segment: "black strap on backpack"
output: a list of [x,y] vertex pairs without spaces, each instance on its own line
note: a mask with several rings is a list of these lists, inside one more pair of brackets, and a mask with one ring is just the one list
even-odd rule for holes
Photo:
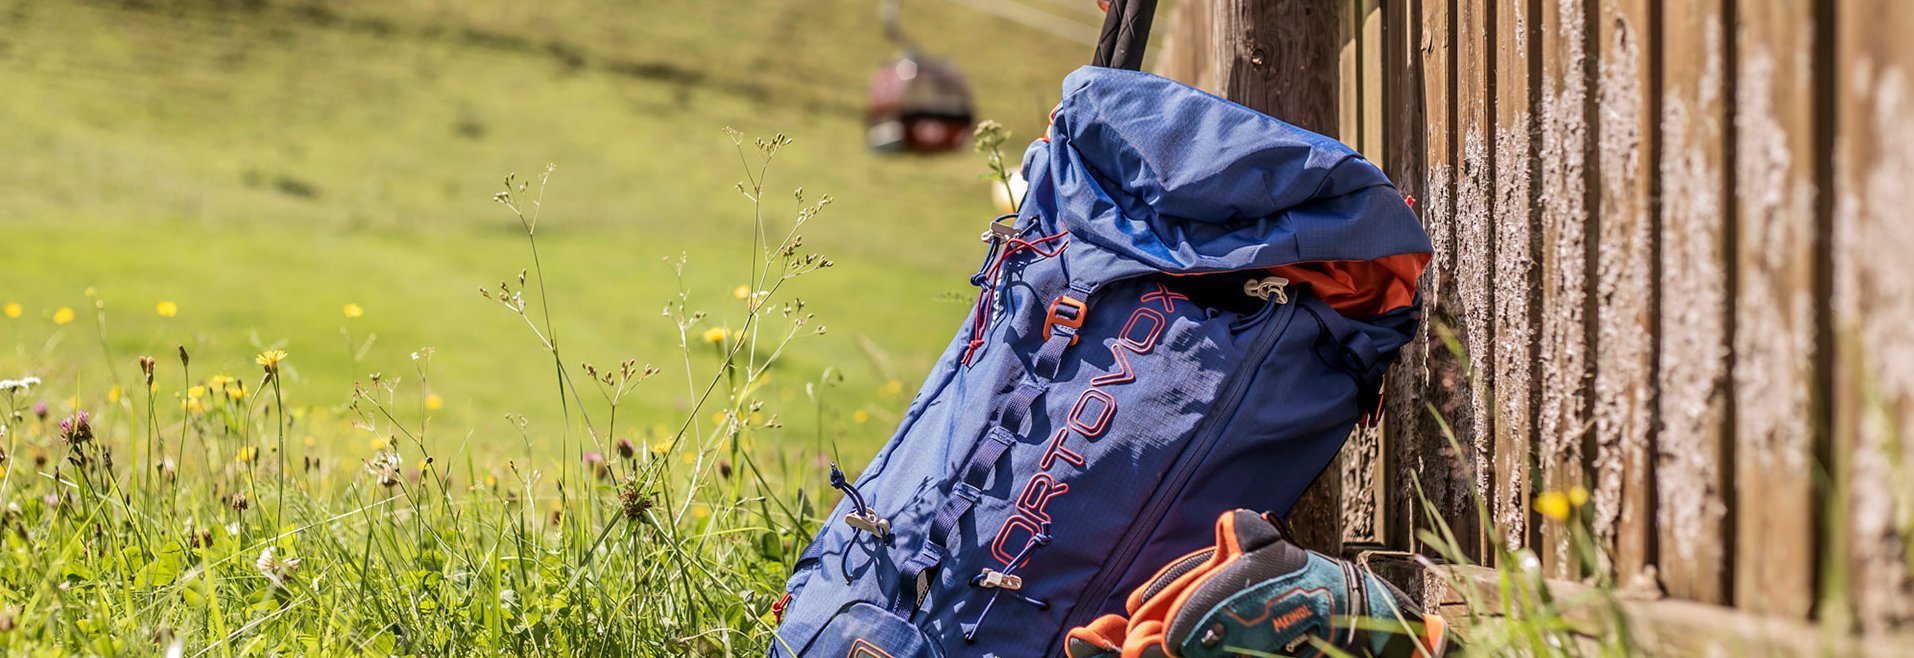
[[1140,71],[1154,15],[1158,4],[1157,0],[1111,0],[1108,6],[1092,62],[1096,66]]

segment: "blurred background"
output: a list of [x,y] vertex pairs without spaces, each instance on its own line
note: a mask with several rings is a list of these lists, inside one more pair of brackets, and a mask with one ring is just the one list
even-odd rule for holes
[[[833,258],[837,267],[798,281],[796,291],[831,331],[797,346],[773,376],[788,417],[821,408],[830,431],[867,446],[883,439],[969,307],[980,229],[996,212],[983,158],[965,146],[940,155],[874,152],[866,122],[874,76],[903,52],[886,34],[877,0],[652,0],[641,2],[446,0],[3,1],[0,5],[0,302],[0,375],[45,377],[51,399],[108,397],[138,378],[137,356],[152,354],[171,367],[181,344],[193,354],[193,375],[256,374],[250,356],[267,347],[288,350],[289,406],[342,404],[369,374],[418,378],[410,354],[429,346],[433,426],[481,444],[510,434],[505,413],[530,415],[533,433],[560,431],[550,362],[520,318],[475,294],[533,265],[519,220],[491,200],[508,172],[527,179],[556,164],[538,234],[560,344],[568,361],[657,363],[665,373],[627,400],[642,429],[682,418],[688,401],[676,329],[660,312],[681,286],[669,261],[683,255],[691,307],[713,313],[699,328],[726,326],[744,314],[733,292],[748,280],[753,220],[739,154],[723,129],[794,138],[770,169],[765,216],[776,233],[795,216],[794,187],[837,199],[805,232],[805,247]],[[1064,74],[1088,61],[1101,14],[1091,0],[910,0],[897,7],[902,27],[921,50],[962,70],[976,117],[998,119],[1012,134],[1005,155],[1013,161],[1042,129]],[[842,383],[813,389],[823,406],[803,396],[830,369]]]

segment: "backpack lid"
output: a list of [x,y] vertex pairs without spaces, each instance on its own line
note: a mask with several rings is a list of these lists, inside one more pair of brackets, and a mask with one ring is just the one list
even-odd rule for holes
[[1154,271],[1195,274],[1284,267],[1305,263],[1343,263],[1357,270],[1356,281],[1370,281],[1413,296],[1414,282],[1433,251],[1421,223],[1380,169],[1344,144],[1167,78],[1136,71],[1084,66],[1068,76],[1047,136],[1026,153],[1025,171],[1032,184],[1027,211],[1045,215],[1069,231],[1075,241],[1118,256],[1096,275],[1104,281]]

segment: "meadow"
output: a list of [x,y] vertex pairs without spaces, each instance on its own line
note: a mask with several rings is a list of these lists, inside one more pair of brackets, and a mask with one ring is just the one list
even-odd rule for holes
[[[834,499],[824,477],[833,461],[855,470],[884,437],[969,305],[979,226],[993,215],[984,157],[886,158],[864,151],[859,114],[864,76],[888,54],[869,4],[850,0],[624,3],[403,0],[34,2],[0,2],[0,278],[0,655],[512,655],[757,656],[769,646],[784,575]],[[912,13],[927,50],[962,54],[986,116],[1000,117],[1019,141],[1038,134],[1060,78],[1085,58],[1084,50],[944,3],[917,3]],[[1499,608],[1513,623],[1480,620],[1482,653],[1575,654],[1574,631],[1525,565],[1534,556],[1511,548]],[[1577,522],[1581,502],[1560,502],[1556,522]],[[1438,552],[1454,543],[1435,527],[1424,538]],[[1587,653],[1627,655],[1626,637]]]
[[[882,438],[902,401],[879,391],[914,387],[965,312],[978,229],[994,212],[978,157],[880,157],[862,147],[864,80],[894,50],[880,38],[874,7],[862,2],[453,3],[405,2],[0,2],[1,103],[0,190],[0,304],[19,303],[20,318],[0,318],[0,372],[40,374],[72,397],[98,398],[127,383],[129,359],[186,344],[207,364],[240,364],[266,345],[304,356],[286,374],[306,404],[336,404],[373,371],[403,367],[410,351],[436,348],[437,423],[487,446],[507,431],[504,413],[525,414],[547,437],[557,430],[558,399],[520,394],[520,383],[548,374],[549,364],[516,356],[517,323],[490,311],[476,292],[529,266],[516,223],[489,203],[502,175],[558,165],[552,221],[540,238],[559,258],[545,264],[551,283],[568,291],[554,306],[569,352],[601,361],[670,359],[677,340],[658,314],[679,288],[670,262],[687,259],[685,287],[701,300],[725,301],[745,282],[753,220],[735,189],[741,169],[723,128],[797,139],[775,177],[780,211],[793,210],[791,188],[836,195],[832,221],[807,237],[841,266],[797,290],[833,330],[775,374],[794,397],[829,368],[844,381],[834,423],[866,450]],[[1038,134],[1062,75],[1086,57],[1081,49],[946,3],[927,3],[906,17],[929,51],[961,54],[985,115],[1001,118],[1021,140]],[[632,400],[634,416],[665,421],[686,408],[682,394],[656,394]],[[91,306],[108,311],[103,351]],[[728,308],[714,308],[713,326],[740,321]],[[53,322],[61,308],[75,309],[78,322]]]

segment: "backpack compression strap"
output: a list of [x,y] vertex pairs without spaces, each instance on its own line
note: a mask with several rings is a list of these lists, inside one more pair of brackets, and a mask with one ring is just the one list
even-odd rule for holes
[[[1081,282],[1071,284],[1063,298],[1074,299],[1075,318],[1057,318],[1053,312],[1046,325],[1045,339],[1032,360],[1032,368],[998,410],[985,436],[961,470],[961,477],[938,510],[922,547],[900,567],[899,580],[891,605],[892,611],[908,617],[921,604],[929,589],[931,574],[943,562],[951,536],[959,522],[978,501],[996,465],[1010,450],[1039,397],[1048,390],[1061,365],[1064,352],[1073,344],[1087,309],[1083,304],[1094,289]],[[1041,543],[1025,547],[1019,559],[1004,567],[997,580],[988,581],[995,591],[1001,591],[1002,577],[1019,568],[1031,550]],[[976,629],[966,629],[967,637]]]

